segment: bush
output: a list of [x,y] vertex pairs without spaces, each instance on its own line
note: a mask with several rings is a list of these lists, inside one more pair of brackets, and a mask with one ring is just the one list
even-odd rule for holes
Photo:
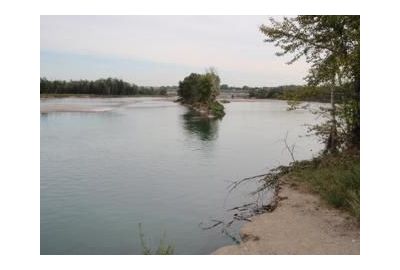
[[221,117],[225,115],[224,108],[224,106],[220,103],[217,101],[215,101],[211,103],[209,107],[210,107],[210,110],[215,117]]

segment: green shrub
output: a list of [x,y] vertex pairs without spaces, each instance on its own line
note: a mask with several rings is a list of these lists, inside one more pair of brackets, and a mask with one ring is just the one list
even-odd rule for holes
[[225,115],[224,108],[224,106],[220,103],[217,101],[213,101],[209,106],[212,113],[216,118],[221,117]]

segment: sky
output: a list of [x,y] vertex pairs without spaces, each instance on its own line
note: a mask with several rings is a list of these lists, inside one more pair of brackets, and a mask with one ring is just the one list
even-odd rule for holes
[[139,85],[147,86],[178,85],[179,81],[192,72],[203,73],[209,67],[215,67],[223,83],[233,86],[274,86],[290,84],[303,84],[308,67],[305,61],[301,60],[291,65],[285,64],[290,60],[289,56],[279,57],[274,54],[280,49],[262,41],[266,38],[259,30],[260,25],[269,23],[269,16],[139,16],[41,16],[40,46],[41,76],[51,80],[55,79],[68,80],[85,79],[94,80],[99,78],[114,77]]

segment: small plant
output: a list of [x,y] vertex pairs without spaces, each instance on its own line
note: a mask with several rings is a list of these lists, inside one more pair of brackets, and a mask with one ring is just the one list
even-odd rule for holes
[[149,248],[144,239],[144,232],[143,234],[141,223],[138,224],[139,229],[139,233],[140,241],[142,249],[142,254],[145,255],[173,255],[174,251],[174,247],[171,245],[166,245],[165,242],[166,234],[164,230],[163,236],[160,241],[160,243],[154,254],[152,252],[151,248]]

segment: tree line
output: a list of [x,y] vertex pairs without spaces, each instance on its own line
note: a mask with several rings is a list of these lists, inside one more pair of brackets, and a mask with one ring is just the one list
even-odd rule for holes
[[[325,86],[297,85],[284,85],[272,87],[257,87],[241,86],[243,87],[228,86],[226,83],[221,86],[221,92],[234,95],[237,93],[243,95],[247,93],[248,98],[263,99],[271,99],[288,100],[292,100],[296,99],[300,101],[306,101],[323,102],[325,103],[330,102],[330,89]],[[338,98],[341,99],[346,93],[340,88],[336,89]]]
[[297,99],[303,101],[326,102],[330,102],[330,91],[327,87],[321,86],[315,87],[311,86],[295,85],[288,85],[290,86],[267,87],[252,89],[248,91],[249,98],[266,99],[273,99],[290,100]]
[[94,81],[86,80],[72,80],[68,81],[62,80],[48,80],[45,78],[40,78],[40,94],[77,94],[100,95],[108,95],[112,96],[119,95],[166,95],[169,88],[164,86],[156,88],[152,87],[137,86],[136,84],[126,82],[120,79],[113,78],[99,79]]
[[[182,96],[193,101],[205,100],[208,99],[208,91],[214,91],[212,94],[217,97],[220,91],[227,92],[231,92],[242,91],[248,93],[248,98],[267,99],[287,99],[299,98],[304,101],[309,101],[330,102],[330,90],[321,86],[315,87],[295,85],[289,85],[273,87],[251,87],[247,86],[239,87],[234,87],[223,84],[219,89],[210,87],[212,80],[206,79],[207,75],[196,74],[194,73],[181,82],[180,88],[176,86],[146,87],[126,82],[120,79],[110,78],[92,81],[88,80],[73,80],[69,81],[61,80],[48,80],[45,78],[40,78],[40,94],[63,94],[106,95],[114,96],[123,95],[167,95],[168,92]],[[193,91],[195,83],[198,91]]]

